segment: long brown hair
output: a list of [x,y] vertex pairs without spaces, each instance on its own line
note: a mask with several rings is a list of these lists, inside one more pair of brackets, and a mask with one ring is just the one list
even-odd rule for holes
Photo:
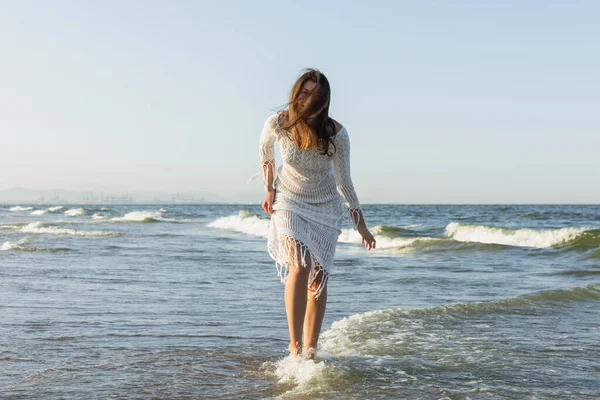
[[[317,69],[309,68],[297,79],[291,90],[289,99],[288,108],[282,114],[286,117],[283,123],[280,123],[280,128],[289,133],[291,139],[302,149],[308,149],[316,146],[320,150],[322,155],[329,155],[329,145],[333,143],[332,137],[336,132],[335,122],[328,116],[329,110],[331,93],[329,81],[324,74]],[[304,83],[310,80],[316,83],[314,89],[307,94],[306,105],[302,110],[299,105],[298,99],[304,84]],[[314,122],[310,125],[306,120],[307,117],[313,115],[322,108],[324,107],[322,111],[314,118]]]

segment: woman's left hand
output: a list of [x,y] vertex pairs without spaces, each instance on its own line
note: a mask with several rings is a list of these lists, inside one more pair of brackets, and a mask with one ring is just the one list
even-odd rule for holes
[[359,234],[360,234],[362,238],[361,239],[362,244],[364,244],[368,251],[369,250],[374,249],[376,246],[376,241],[375,239],[368,229],[365,227],[366,228],[359,229]]
[[265,198],[262,204],[262,207],[264,211],[268,214],[272,214],[274,212],[272,208],[272,205],[274,201],[275,194],[275,190],[271,190],[273,191],[267,191]]

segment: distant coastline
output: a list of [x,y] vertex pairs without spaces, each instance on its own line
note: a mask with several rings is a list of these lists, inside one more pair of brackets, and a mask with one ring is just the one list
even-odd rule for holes
[[226,195],[221,195],[204,191],[186,191],[176,192],[156,190],[135,190],[121,191],[87,190],[74,190],[62,189],[42,190],[19,187],[0,189],[0,204],[6,204],[17,205],[21,204],[40,205],[87,204],[238,204],[255,203],[259,201],[262,194],[258,191]]

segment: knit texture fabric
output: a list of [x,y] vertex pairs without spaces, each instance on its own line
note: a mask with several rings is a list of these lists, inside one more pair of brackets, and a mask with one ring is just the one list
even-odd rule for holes
[[[331,156],[322,154],[316,147],[309,149],[300,149],[288,135],[287,131],[280,128],[278,123],[280,112],[270,116],[265,122],[259,143],[259,150],[262,172],[263,183],[266,190],[268,176],[272,173],[275,195],[269,227],[267,246],[269,254],[275,261],[279,277],[285,283],[291,266],[310,268],[309,286],[318,298],[327,281],[328,271],[332,264],[344,216],[348,216],[352,227],[356,230],[358,218],[362,214],[359,201],[352,182],[350,168],[350,142],[348,134],[344,126],[333,138],[334,148],[330,145]],[[282,159],[282,165],[276,168],[274,146],[275,140],[279,143]]]

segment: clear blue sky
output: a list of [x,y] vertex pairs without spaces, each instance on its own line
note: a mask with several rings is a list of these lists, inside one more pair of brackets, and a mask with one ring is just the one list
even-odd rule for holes
[[16,1],[0,0],[0,190],[12,187],[86,189],[113,187],[119,189],[204,190],[227,194],[254,190],[262,201],[260,182],[246,185],[247,178],[258,170],[258,140],[265,117],[287,100],[289,90],[303,67],[318,67],[328,76],[332,86],[331,115],[345,125],[351,137],[353,179],[361,202],[438,203],[600,202],[600,3],[595,1],[451,1],[300,1],[51,1]]

